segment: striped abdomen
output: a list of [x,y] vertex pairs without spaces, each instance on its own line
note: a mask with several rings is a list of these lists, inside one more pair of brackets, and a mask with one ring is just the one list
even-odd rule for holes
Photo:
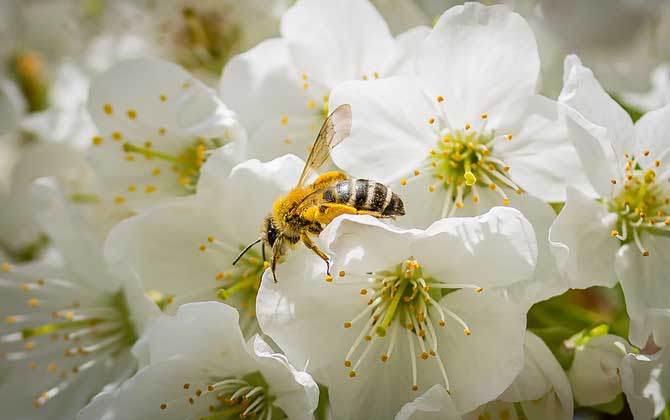
[[326,202],[348,205],[357,209],[380,213],[384,216],[400,216],[405,214],[404,206],[400,197],[383,184],[374,181],[363,179],[348,179],[337,183],[327,188],[323,194],[323,200]]

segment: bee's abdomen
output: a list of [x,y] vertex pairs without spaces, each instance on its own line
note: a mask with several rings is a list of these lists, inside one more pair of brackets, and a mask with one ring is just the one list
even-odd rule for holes
[[329,202],[348,205],[357,209],[381,213],[385,216],[405,215],[403,202],[400,197],[383,184],[374,181],[363,179],[349,179],[337,183],[325,191],[323,195],[324,201]]

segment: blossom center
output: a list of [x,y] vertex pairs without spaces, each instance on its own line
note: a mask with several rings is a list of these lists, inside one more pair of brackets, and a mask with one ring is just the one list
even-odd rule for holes
[[26,280],[23,273],[7,272],[14,281],[9,284],[2,284],[3,287],[18,287],[29,296],[26,303],[28,309],[25,313],[6,315],[5,320],[11,332],[0,336],[0,358],[14,362],[24,362],[29,369],[44,369],[45,374],[52,375],[49,387],[35,399],[34,405],[39,408],[56,396],[76,379],[76,375],[95,366],[112,362],[121,351],[129,349],[136,340],[137,335],[129,313],[123,291],[110,294],[104,293],[93,296],[91,290],[60,279],[41,278],[31,282]]
[[[200,170],[206,160],[209,151],[220,147],[224,144],[217,138],[206,139],[201,137],[195,140],[174,154],[162,151],[155,148],[153,142],[148,141],[141,147],[127,142],[123,144],[123,150],[126,154],[126,160],[132,161],[135,160],[135,155],[139,154],[147,160],[151,160],[155,159],[171,163],[170,169],[178,184],[191,193],[195,192],[195,187],[200,175]],[[152,175],[157,177],[162,175],[160,168],[156,168],[152,171]]]
[[[635,158],[631,158],[629,154],[625,154],[627,161],[624,169],[625,173],[618,192],[611,199],[606,201],[608,210],[617,215],[617,222],[610,234],[623,243],[634,243],[643,256],[648,256],[649,252],[644,246],[641,239],[641,232],[665,235],[670,234],[670,188],[667,171],[659,175],[660,160],[653,161],[647,168],[643,168]],[[651,153],[646,149],[643,154],[647,156]],[[617,183],[616,179],[612,181],[613,185]]]
[[450,389],[446,371],[438,351],[437,327],[444,328],[448,319],[458,324],[466,336],[471,335],[471,331],[463,319],[440,302],[442,297],[454,289],[471,288],[479,293],[484,289],[473,285],[444,284],[430,277],[425,276],[421,265],[411,257],[391,270],[372,273],[366,282],[366,286],[359,291],[361,295],[370,296],[365,309],[351,320],[344,323],[344,327],[348,329],[362,324],[360,333],[347,353],[344,363],[346,368],[350,368],[349,377],[356,377],[358,370],[377,341],[388,339],[388,345],[380,357],[381,362],[387,362],[391,357],[402,329],[404,329],[408,343],[412,373],[412,390],[418,390],[417,366],[417,355],[423,360],[434,359],[439,367],[446,390]]
[[[278,407],[273,404],[277,398],[270,391],[270,387],[260,372],[255,372],[241,377],[217,378],[203,384],[185,383],[180,387],[185,391],[185,397],[188,404],[198,411],[206,411],[207,415],[200,416],[199,420],[221,420],[254,417],[267,420],[273,419],[284,419],[288,416]],[[171,404],[178,401],[160,403],[160,410],[168,410]]]

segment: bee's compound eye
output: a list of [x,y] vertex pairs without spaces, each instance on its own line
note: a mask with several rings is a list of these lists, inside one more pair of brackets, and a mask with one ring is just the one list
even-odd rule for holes
[[278,231],[274,225],[272,218],[268,218],[266,222],[266,230],[265,228],[266,237],[267,241],[270,246],[273,246],[276,240],[278,235]]

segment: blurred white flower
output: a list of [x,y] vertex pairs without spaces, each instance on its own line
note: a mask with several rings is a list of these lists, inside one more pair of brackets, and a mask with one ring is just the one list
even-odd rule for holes
[[61,418],[72,418],[97,392],[118,386],[136,371],[137,362],[130,349],[152,319],[158,315],[158,307],[146,298],[137,279],[129,273],[126,278],[110,272],[104,262],[98,238],[94,237],[65,199],[50,183],[41,182],[37,188],[39,200],[39,221],[54,243],[57,254],[48,259],[23,265],[13,265],[4,261],[0,266],[0,286],[4,323],[0,329],[0,402],[4,408],[3,416],[26,419]]
[[[545,343],[538,337],[527,330],[525,337],[524,346],[524,368],[507,390],[494,401],[486,404],[465,416],[465,420],[486,419],[510,419],[525,418],[529,420],[568,420],[573,418],[573,397],[569,382],[562,368]],[[519,416],[521,411],[524,417]]]
[[80,413],[77,420],[128,420],[162,418],[175,420],[202,419],[206,420],[254,417],[261,419],[285,419],[310,420],[318,402],[318,387],[309,374],[295,369],[284,356],[275,352],[257,335],[245,342],[238,325],[238,315],[235,309],[222,303],[205,302],[182,305],[174,317],[163,316],[151,328],[147,344],[150,355],[150,363],[116,391],[102,394]]
[[397,70],[406,51],[399,41],[393,38],[384,20],[367,0],[346,0],[335,2],[324,0],[299,0],[281,17],[281,37],[264,41],[249,51],[232,59],[225,68],[220,85],[220,93],[225,103],[237,112],[241,122],[249,134],[250,155],[262,159],[269,159],[288,153],[305,157],[323,121],[328,114],[328,96],[336,84],[350,80],[386,78]]
[[599,199],[595,200],[572,187],[568,188],[567,202],[551,229],[550,238],[557,246],[553,248],[559,266],[569,280],[572,287],[581,288],[597,285],[611,286],[620,281],[625,295],[627,312],[631,320],[630,341],[638,347],[644,347],[650,334],[660,347],[670,343],[670,293],[665,293],[670,282],[669,272],[666,268],[669,261],[670,205],[669,163],[670,141],[670,105],[648,113],[634,125],[626,112],[609,97],[587,68],[583,67],[576,56],[566,58],[565,85],[559,101],[566,106],[570,134]]
[[670,64],[664,64],[656,68],[652,73],[650,77],[651,81],[651,88],[647,92],[639,93],[626,93],[619,95],[625,104],[630,105],[642,111],[646,112],[657,109],[670,104]]
[[138,272],[147,288],[161,293],[167,300],[166,311],[174,312],[181,303],[219,298],[236,307],[241,312],[241,328],[247,338],[258,331],[255,315],[255,302],[262,274],[267,266],[259,250],[251,250],[234,268],[231,264],[242,248],[259,237],[262,220],[271,209],[273,201],[291,188],[299,177],[303,162],[294,156],[288,155],[266,163],[250,160],[233,167],[224,152],[231,146],[226,146],[212,154],[205,165],[194,196],[161,204],[119,224],[111,233],[106,244],[106,257],[111,264],[129,265]]
[[578,342],[574,350],[574,359],[570,368],[567,372],[576,402],[582,406],[593,406],[610,402],[619,395],[622,391],[619,367],[624,357],[632,349],[625,339],[610,334],[593,337],[589,337],[584,343]]
[[98,172],[109,195],[119,203],[137,209],[155,203],[161,199],[185,195],[193,193],[203,164],[211,151],[243,135],[235,117],[217,97],[215,92],[176,65],[156,59],[137,59],[118,64],[94,80],[89,96],[88,109],[100,133],[92,137],[91,160],[93,168]]
[[628,403],[636,420],[657,418],[669,404],[670,398],[670,353],[666,347],[653,355],[644,355],[628,354],[623,360],[620,367],[621,384]]
[[443,399],[450,391],[455,407],[463,414],[494,398],[507,388],[523,366],[524,307],[508,301],[489,289],[515,283],[533,271],[537,254],[532,227],[517,210],[497,207],[479,218],[457,218],[440,220],[424,231],[393,228],[371,217],[342,216],[326,227],[321,237],[333,258],[334,279],[324,276],[323,263],[296,251],[277,269],[278,284],[266,271],[256,305],[260,326],[285,352],[297,366],[309,362],[310,371],[328,387],[334,418],[393,418],[403,405],[435,385],[440,385]]

